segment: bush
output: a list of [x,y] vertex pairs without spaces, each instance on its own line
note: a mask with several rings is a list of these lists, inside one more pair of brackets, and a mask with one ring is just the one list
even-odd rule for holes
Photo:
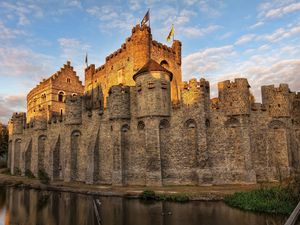
[[232,195],[225,197],[225,203],[231,206],[250,211],[262,212],[280,214],[290,214],[293,210],[297,204],[297,199],[294,198],[291,192],[286,188],[276,187],[268,188],[258,189],[247,192],[238,192]]
[[31,179],[35,178],[35,177],[31,170],[27,169],[26,168],[25,175],[25,176]]
[[144,200],[156,200],[156,195],[154,191],[148,190],[146,190],[142,192],[140,196],[141,199]]
[[21,176],[21,170],[17,167],[15,167],[14,170],[14,175],[17,176]]
[[50,179],[46,171],[42,169],[41,168],[38,172],[38,177],[40,181],[44,184],[49,184],[50,180]]
[[166,201],[183,202],[181,203],[189,201],[189,197],[187,195],[183,194],[157,194],[153,191],[149,190],[145,190],[147,191],[142,192],[140,196],[141,199],[146,200],[153,200],[162,201]]

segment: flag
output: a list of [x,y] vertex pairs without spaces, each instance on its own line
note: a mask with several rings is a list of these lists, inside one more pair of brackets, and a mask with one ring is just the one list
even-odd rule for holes
[[168,43],[168,40],[169,42],[172,36],[174,39],[174,26],[172,23],[172,27],[166,39]]
[[141,22],[141,26],[145,25],[150,19],[150,17],[149,8],[148,10]]
[[87,68],[88,66],[88,54],[86,53],[85,61]]

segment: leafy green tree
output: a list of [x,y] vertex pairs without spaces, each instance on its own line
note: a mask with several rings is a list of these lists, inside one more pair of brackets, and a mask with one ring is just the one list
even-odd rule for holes
[[8,152],[8,130],[6,126],[1,124],[0,125],[0,157],[6,157]]

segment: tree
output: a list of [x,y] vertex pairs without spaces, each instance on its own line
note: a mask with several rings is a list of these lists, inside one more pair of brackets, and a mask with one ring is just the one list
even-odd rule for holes
[[8,130],[6,126],[1,124],[0,125],[0,157],[4,157],[6,158],[8,151]]

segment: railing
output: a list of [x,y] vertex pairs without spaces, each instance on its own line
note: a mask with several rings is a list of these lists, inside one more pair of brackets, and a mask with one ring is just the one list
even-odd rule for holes
[[295,224],[297,221],[297,219],[300,213],[300,202],[299,202],[295,209],[294,209],[292,213],[286,222],[285,225],[295,225]]

